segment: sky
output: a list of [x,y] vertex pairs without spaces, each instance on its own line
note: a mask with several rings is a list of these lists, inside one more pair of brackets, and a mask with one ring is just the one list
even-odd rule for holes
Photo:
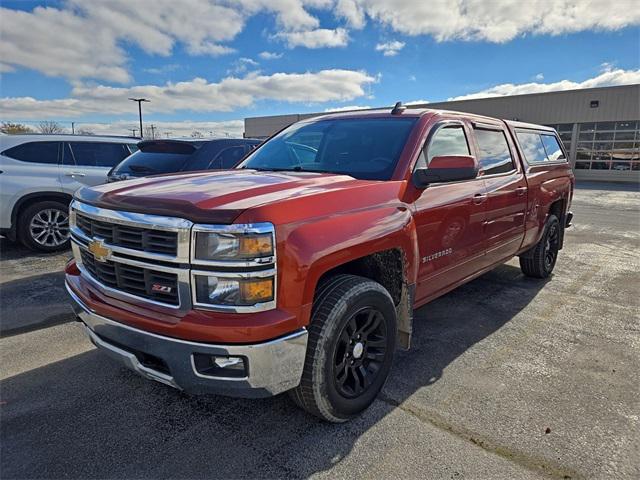
[[399,101],[414,103],[640,83],[640,8],[635,0],[223,0],[62,0],[58,1],[2,0],[0,4],[0,120],[18,122],[53,120],[97,133],[127,134],[137,127],[137,106],[127,97],[145,97],[152,101],[143,105],[145,124],[154,123],[162,136],[188,135],[196,129],[206,136],[242,135],[244,117],[387,106]]

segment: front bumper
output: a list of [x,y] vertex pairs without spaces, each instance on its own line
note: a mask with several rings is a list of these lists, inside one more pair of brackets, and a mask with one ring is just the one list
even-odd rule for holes
[[[239,397],[265,397],[275,395],[295,387],[299,384],[303,369],[307,345],[308,332],[304,329],[280,338],[263,343],[246,345],[218,345],[188,341],[155,334],[131,327],[99,315],[90,309],[73,291],[67,283],[67,289],[73,300],[72,304],[77,317],[84,325],[89,338],[98,348],[144,377],[160,382],[192,394],[211,393]],[[216,376],[206,375],[197,369],[194,355],[206,355],[220,357],[241,357],[244,361],[245,371],[242,377]]]

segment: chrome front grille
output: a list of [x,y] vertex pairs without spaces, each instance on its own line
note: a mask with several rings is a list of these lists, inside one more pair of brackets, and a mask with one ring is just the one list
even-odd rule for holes
[[88,238],[101,238],[110,245],[122,247],[139,251],[154,253],[171,255],[176,256],[178,247],[178,236],[177,232],[157,230],[146,228],[141,228],[100,220],[78,213],[76,215],[76,225]]
[[84,249],[80,249],[81,263],[91,276],[107,287],[131,294],[139,297],[173,305],[179,305],[178,288],[178,274],[170,273],[153,270],[152,268],[146,268],[110,261],[98,262],[91,253]]
[[[73,253],[78,265],[84,276],[93,281],[96,286],[106,294],[124,301],[168,313],[189,310],[192,306],[191,298],[189,261],[190,249],[191,222],[183,219],[110,210],[100,208],[75,201],[70,205],[70,225]],[[96,246],[99,250],[90,251]],[[104,251],[103,255],[95,254]]]

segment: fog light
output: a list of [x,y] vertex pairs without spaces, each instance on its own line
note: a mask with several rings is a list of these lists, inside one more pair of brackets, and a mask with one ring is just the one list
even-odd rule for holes
[[198,353],[193,353],[193,366],[197,374],[208,377],[243,378],[248,377],[245,359],[243,357],[223,356],[210,355]]

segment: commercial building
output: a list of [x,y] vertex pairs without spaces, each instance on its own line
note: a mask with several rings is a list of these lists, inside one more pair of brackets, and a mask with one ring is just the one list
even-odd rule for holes
[[[548,125],[557,129],[563,141],[578,180],[597,180],[635,182],[640,183],[640,84],[634,85],[607,87],[467,100],[432,103],[415,106],[430,108],[469,112],[494,117]],[[326,113],[312,113],[245,118],[245,136],[263,138],[296,121]]]

